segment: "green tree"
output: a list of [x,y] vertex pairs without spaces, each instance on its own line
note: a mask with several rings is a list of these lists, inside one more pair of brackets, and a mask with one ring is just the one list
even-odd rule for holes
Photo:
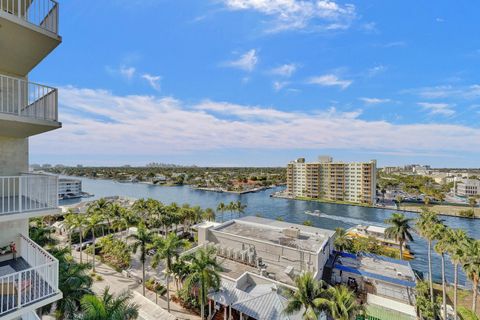
[[323,282],[316,280],[310,272],[307,272],[302,274],[295,279],[297,290],[289,294],[289,299],[284,311],[285,314],[290,315],[294,314],[303,310],[302,318],[305,320],[317,320],[319,317],[322,311],[328,312],[328,306],[326,305],[327,295]]
[[224,220],[224,214],[227,209],[227,205],[226,207],[225,203],[222,202],[218,204],[217,209],[217,213],[218,211],[221,215],[221,221],[223,224]]
[[339,286],[331,287],[327,289],[328,299],[324,299],[327,306],[328,306],[329,312],[333,319],[338,320],[353,320],[363,311],[363,307],[357,303],[357,300],[354,292],[349,290],[346,286],[342,285]]
[[204,210],[203,219],[210,221],[215,221],[216,216],[214,210],[210,208],[208,208]]
[[425,208],[421,212],[416,224],[417,230],[419,234],[427,240],[428,244],[428,265],[429,275],[430,297],[432,305],[434,301],[433,289],[432,270],[431,256],[432,250],[432,242],[437,239],[439,235],[438,230],[433,227],[440,222],[435,213]]
[[452,239],[450,238],[451,234],[448,228],[444,224],[440,223],[435,226],[440,236],[438,240],[433,249],[441,256],[441,262],[442,284],[442,294],[443,310],[447,310],[446,307],[446,292],[445,269],[445,255],[450,247]]
[[465,231],[461,229],[449,229],[449,239],[448,252],[450,256],[454,269],[454,313],[457,314],[458,302],[458,296],[457,298],[458,290],[458,267],[460,263],[461,263],[465,256],[465,248],[468,237]]
[[353,242],[351,238],[350,238],[345,230],[345,229],[339,227],[334,230],[336,231],[335,236],[334,245],[336,250],[341,251],[349,251],[351,252],[353,248]]
[[480,317],[474,312],[464,307],[460,307],[462,308],[459,308],[459,313],[462,319],[463,320],[480,320]]
[[480,280],[480,240],[469,239],[466,244],[465,249],[465,258],[463,264],[463,269],[468,278],[472,281],[473,285],[473,289],[472,310],[475,314],[476,310],[476,305],[478,292],[478,288]]
[[385,231],[386,237],[395,239],[399,243],[400,249],[400,259],[403,259],[403,248],[404,244],[408,241],[414,241],[411,233],[411,229],[410,223],[412,219],[407,218],[402,214],[398,213],[394,213],[390,218],[385,220],[385,222],[391,225]]
[[198,250],[191,255],[189,255],[187,259],[190,263],[190,272],[185,281],[185,286],[189,292],[192,292],[193,288],[198,288],[198,297],[201,308],[201,319],[205,319],[205,305],[207,302],[207,296],[210,289],[218,290],[220,283],[220,278],[219,271],[221,270],[220,266],[217,262],[215,257],[216,251],[212,246],[207,248]]
[[76,230],[77,226],[76,225],[76,219],[77,221],[76,215],[78,214],[73,213],[73,209],[69,209],[67,214],[64,217],[63,224],[68,234],[68,246],[71,251],[72,247],[72,235]]
[[99,211],[90,211],[90,207],[88,211],[87,209],[88,218],[85,219],[85,228],[87,232],[90,231],[92,235],[93,258],[92,261],[92,271],[95,272],[96,261],[96,229],[101,222],[102,224],[104,220],[103,217]]
[[140,249],[140,261],[142,264],[142,278],[143,294],[145,297],[145,266],[147,254],[147,249],[152,242],[154,235],[154,233],[148,230],[142,220],[138,226],[136,234],[129,235],[128,238],[133,240],[133,243],[131,244],[132,252],[137,253]]
[[132,297],[131,293],[125,292],[116,297],[109,292],[109,287],[106,287],[100,296],[92,295],[87,295],[82,298],[81,303],[81,315],[77,318],[80,320],[126,320],[137,319],[138,315],[138,306],[130,302]]
[[172,265],[173,259],[178,260],[179,255],[182,249],[186,247],[189,244],[184,240],[180,239],[175,233],[169,233],[166,238],[155,237],[151,246],[156,252],[153,257],[152,261],[152,265],[155,269],[163,259],[166,267],[165,270],[167,289],[167,302],[168,312],[170,312],[170,295],[169,291],[170,280],[170,276],[172,272]]
[[[63,294],[62,299],[56,302],[55,315],[57,319],[73,319],[80,306],[80,302],[83,296],[93,293],[91,289],[92,281],[91,277],[87,274],[90,264],[76,263],[67,247],[62,249],[56,249],[51,251],[52,255],[59,261],[59,289]],[[46,308],[50,311],[50,306]]]

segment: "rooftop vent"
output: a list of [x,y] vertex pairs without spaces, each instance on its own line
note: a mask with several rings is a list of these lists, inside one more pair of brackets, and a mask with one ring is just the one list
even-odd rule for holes
[[284,234],[286,237],[295,238],[299,238],[300,234],[300,230],[292,227],[293,228],[285,229],[284,230]]

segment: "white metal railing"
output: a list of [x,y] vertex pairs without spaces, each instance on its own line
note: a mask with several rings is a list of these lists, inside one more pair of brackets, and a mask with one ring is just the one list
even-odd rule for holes
[[0,277],[0,317],[4,314],[25,306],[31,304],[58,293],[58,261],[41,247],[24,235],[19,235],[19,255],[28,263],[30,267],[24,270],[13,273]]
[[0,215],[26,212],[39,210],[54,209],[58,208],[58,180],[57,176],[25,174],[20,176],[0,176]]
[[6,76],[0,74],[0,113],[4,113],[9,114],[49,121],[58,121],[58,90],[54,88],[17,78]]
[[59,4],[53,0],[0,0],[0,10],[8,13],[48,31],[58,34]]

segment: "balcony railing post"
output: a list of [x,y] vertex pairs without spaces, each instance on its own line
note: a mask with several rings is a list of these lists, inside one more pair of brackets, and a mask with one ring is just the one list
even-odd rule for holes
[[18,177],[18,189],[19,207],[19,212],[22,212],[23,210],[23,200],[22,202],[23,193],[22,186],[23,188],[22,177]]

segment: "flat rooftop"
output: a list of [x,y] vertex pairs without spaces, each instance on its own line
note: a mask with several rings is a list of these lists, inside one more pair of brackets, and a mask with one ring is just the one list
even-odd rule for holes
[[[273,244],[305,250],[303,251],[318,252],[322,247],[324,242],[334,235],[335,231],[301,225],[279,221],[252,216],[248,216],[241,218],[226,222],[215,228],[211,231],[217,231],[233,235],[271,243]],[[298,238],[286,236],[284,229],[298,229],[300,234]]]

